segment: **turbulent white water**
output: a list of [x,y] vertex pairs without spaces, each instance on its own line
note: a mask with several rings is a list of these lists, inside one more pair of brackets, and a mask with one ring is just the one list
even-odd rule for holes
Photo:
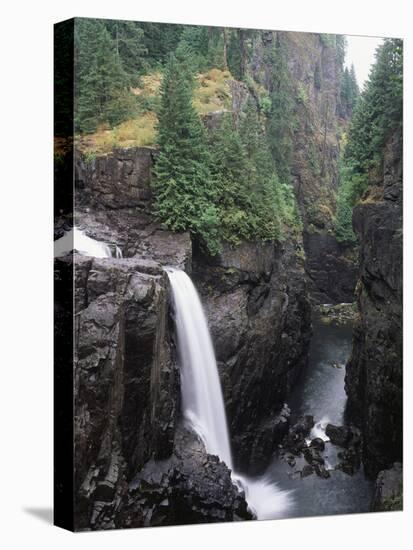
[[310,436],[310,440],[314,439],[315,438],[319,438],[323,440],[325,442],[329,442],[330,440],[325,431],[327,425],[330,421],[330,419],[326,416],[324,416],[320,421],[315,424],[311,431]]
[[[190,278],[185,272],[172,268],[166,268],[172,286],[181,370],[181,386],[184,416],[202,440],[208,453],[216,455],[233,471],[233,464],[224,401],[214,351],[207,323],[200,299]],[[232,472],[232,480],[245,491],[247,502],[259,519],[274,519],[283,516],[292,505],[292,499],[289,492],[279,490],[276,484],[265,478],[253,479]]]
[[82,231],[75,227],[72,230],[68,231],[60,238],[56,240],[54,244],[55,248],[55,257],[65,256],[73,250],[76,250],[79,254],[99,258],[108,258],[113,257],[118,258],[122,258],[122,253],[120,249],[117,245],[110,245],[104,242],[98,241],[89,237]]

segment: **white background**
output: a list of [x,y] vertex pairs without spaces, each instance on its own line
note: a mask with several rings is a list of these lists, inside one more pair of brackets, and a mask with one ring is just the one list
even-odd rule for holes
[[[185,548],[275,548],[332,547],[337,550],[363,547],[381,549],[410,547],[412,535],[411,451],[412,438],[409,433],[412,408],[408,401],[412,393],[411,356],[409,345],[411,331],[406,326],[405,343],[405,399],[407,406],[405,437],[405,513],[377,514],[206,526],[164,528],[97,533],[72,534],[51,526],[44,517],[51,517],[52,495],[52,119],[52,23],[74,16],[83,16],[211,24],[290,30],[405,37],[406,97],[405,121],[412,121],[412,99],[411,48],[411,16],[408,12],[409,1],[298,0],[233,2],[221,0],[163,1],[153,0],[142,2],[115,0],[26,1],[9,0],[2,4],[0,87],[1,190],[0,201],[1,268],[0,331],[1,338],[0,419],[0,546],[5,549],[20,548],[66,549],[71,548]],[[405,154],[406,164],[405,180],[406,204],[410,204],[411,159]],[[406,284],[411,280],[410,249],[406,248]],[[411,123],[406,133],[405,152],[412,149]],[[411,244],[411,225],[406,207],[406,241]],[[406,320],[410,311],[411,291],[406,288]]]

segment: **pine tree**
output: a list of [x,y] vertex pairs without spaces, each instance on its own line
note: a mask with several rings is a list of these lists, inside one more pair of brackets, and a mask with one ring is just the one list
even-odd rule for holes
[[142,22],[140,25],[144,32],[144,44],[148,52],[147,59],[150,66],[153,67],[159,66],[159,64],[165,64],[168,60],[170,53],[175,51],[178,45],[182,33],[184,29],[184,25],[175,24]]
[[253,200],[253,192],[249,185],[253,180],[246,153],[240,136],[234,125],[231,114],[226,114],[218,130],[213,133],[212,144],[213,175],[217,193],[216,200],[219,210],[221,233],[223,239],[233,244],[237,244],[242,240],[249,240],[255,235],[258,221],[257,213],[254,209]]
[[354,65],[352,64],[350,71],[346,66],[343,71],[341,79],[340,95],[342,111],[342,114],[347,118],[351,117],[354,108],[359,94],[359,90],[356,77]]
[[236,29],[230,29],[230,34],[228,48],[228,63],[229,69],[234,78],[239,80],[242,78],[241,67],[241,50],[240,43],[239,34]]
[[116,54],[114,43],[103,21],[90,19],[76,20],[75,29],[76,64],[75,69],[75,123],[77,131],[88,132],[93,132],[100,123],[116,124],[133,114],[135,105],[133,97],[129,90],[129,82],[126,74],[123,69],[121,61]]
[[205,71],[209,68],[208,61],[208,31],[207,27],[197,26],[185,26],[180,36],[180,40],[176,49],[175,54],[179,62],[183,61],[187,64],[190,71],[194,74]]
[[[341,181],[338,193],[335,226],[336,236],[340,240],[354,243],[355,237],[352,231],[351,222],[352,209],[368,188],[371,174],[381,170],[382,165],[384,145],[393,132],[402,127],[403,85],[403,54],[402,41],[398,39],[386,39],[376,52],[376,62],[372,69],[367,83],[356,104],[350,126],[347,143],[344,152],[341,174]],[[355,80],[354,71],[350,71],[350,82]]]
[[291,169],[295,120],[294,108],[293,91],[291,80],[286,63],[286,54],[282,43],[279,36],[267,60],[272,65],[270,94],[271,106],[267,124],[267,132],[270,148],[277,170],[278,175],[282,182],[289,182],[291,178]]
[[381,163],[383,147],[391,132],[402,125],[403,65],[403,58],[402,41],[398,39],[387,39],[378,49],[376,55],[376,62],[371,71],[369,79],[357,104],[350,127],[347,146],[345,152],[345,159],[348,165],[351,165],[354,172],[365,173]]
[[189,230],[193,235],[199,237],[206,249],[213,254],[219,250],[218,226],[218,213],[214,205],[215,193],[210,171],[211,162],[204,128],[192,104],[192,93],[193,85],[188,79],[188,72],[182,69],[172,53],[166,67],[161,90],[161,106],[159,114],[158,137],[160,152],[155,168],[156,179],[154,183],[155,197],[155,209],[157,214],[167,227],[175,231]]
[[254,183],[252,190],[253,211],[257,213],[258,218],[256,236],[264,240],[279,240],[283,238],[283,224],[291,229],[301,231],[301,221],[296,200],[292,186],[287,182],[281,182],[278,173],[271,151],[262,121],[254,103],[250,99],[246,107],[244,120],[241,127],[241,134],[249,162],[250,170],[248,176]]
[[113,40],[116,54],[132,86],[137,85],[139,76],[144,70],[146,63],[147,48],[144,43],[144,32],[139,23],[131,21],[124,21],[110,20],[105,22],[107,28]]

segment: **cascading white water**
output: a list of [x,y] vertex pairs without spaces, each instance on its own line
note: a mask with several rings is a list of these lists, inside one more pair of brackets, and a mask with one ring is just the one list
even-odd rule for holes
[[[117,245],[110,245],[104,242],[98,241],[89,237],[82,231],[75,227],[72,230],[68,231],[60,238],[54,242],[55,250],[55,257],[63,256],[75,250],[82,255],[92,256],[98,258],[107,258],[114,257],[118,259],[122,258],[122,253],[120,249]],[[111,246],[115,249],[112,251]]]
[[[208,453],[216,455],[233,471],[233,464],[224,401],[212,342],[202,305],[192,281],[185,272],[172,268],[167,268],[173,294],[175,309],[175,319],[178,341],[178,347],[181,370],[181,387],[184,417],[202,440]],[[247,502],[256,514],[258,519],[274,519],[283,516],[292,505],[292,500],[289,492],[279,490],[275,484],[264,477],[259,479],[250,479],[233,472],[232,477],[234,483],[245,491]]]

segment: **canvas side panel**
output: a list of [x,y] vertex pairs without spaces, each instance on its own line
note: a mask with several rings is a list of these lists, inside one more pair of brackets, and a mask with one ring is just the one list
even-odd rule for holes
[[[74,432],[73,419],[73,385],[74,381],[73,362],[73,279],[74,275],[73,254],[70,252],[63,257],[55,257],[54,264],[54,525],[74,531],[74,480],[73,437]],[[61,238],[73,224],[73,87],[74,65],[74,19],[59,23],[54,26],[54,234],[55,240]]]

